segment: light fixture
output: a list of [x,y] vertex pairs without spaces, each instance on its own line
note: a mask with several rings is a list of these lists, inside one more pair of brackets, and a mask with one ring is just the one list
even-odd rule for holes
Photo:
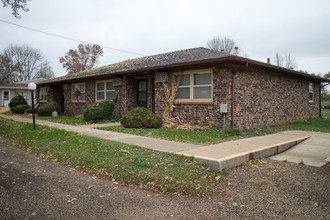
[[33,126],[33,130],[36,130],[35,121],[35,115],[34,100],[34,91],[36,90],[37,86],[34,82],[30,82],[28,85],[28,89],[31,91],[31,95],[32,107],[31,105],[32,110]]

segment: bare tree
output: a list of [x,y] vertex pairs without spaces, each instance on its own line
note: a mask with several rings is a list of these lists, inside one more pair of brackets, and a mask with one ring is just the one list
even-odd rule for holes
[[222,38],[218,36],[216,36],[207,42],[207,47],[213,50],[219,51],[223,51],[229,54],[231,54],[238,55],[240,52],[240,50],[236,43],[233,39],[226,37]]
[[273,64],[280,67],[283,67],[283,57],[276,52],[274,59],[274,60]]
[[13,78],[13,81],[23,81],[30,80],[35,78],[39,75],[45,71],[48,72],[42,76],[49,78],[53,77],[54,74],[52,73],[51,68],[48,61],[45,61],[43,56],[41,52],[26,45],[23,46],[11,45],[5,49],[2,55],[6,57],[10,60],[7,67],[9,70],[11,67],[11,74]]
[[294,57],[289,53],[285,54],[284,56],[279,54],[277,51],[274,58],[273,64],[280,67],[283,67],[294,70],[298,68],[298,66],[295,57]]
[[20,16],[18,12],[20,10],[24,10],[22,11],[26,12],[30,10],[26,7],[26,2],[29,0],[1,0],[3,4],[3,7],[6,7],[11,6],[12,10],[12,14],[17,18],[20,18]]
[[68,74],[76,73],[81,71],[88,70],[98,65],[99,58],[104,54],[102,47],[96,44],[90,45],[92,44],[82,45],[84,44],[79,44],[78,46],[78,50],[76,50],[70,49],[68,53],[63,57],[59,57],[59,62],[62,63],[63,68],[66,68]]
[[51,67],[47,65],[46,65],[42,67],[41,67],[39,71],[34,77],[34,79],[39,78],[50,79],[55,77],[55,75]]
[[14,76],[13,78],[12,72],[13,72],[17,69],[14,64],[13,66],[12,60],[8,57],[0,54],[0,84],[5,84],[12,83],[14,80]]

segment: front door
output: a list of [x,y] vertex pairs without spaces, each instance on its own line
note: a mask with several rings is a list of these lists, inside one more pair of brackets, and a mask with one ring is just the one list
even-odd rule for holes
[[4,106],[8,106],[10,101],[10,91],[4,90],[3,93],[3,104]]
[[137,105],[138,107],[142,107],[147,108],[147,79],[140,79],[136,82],[138,83],[137,94]]

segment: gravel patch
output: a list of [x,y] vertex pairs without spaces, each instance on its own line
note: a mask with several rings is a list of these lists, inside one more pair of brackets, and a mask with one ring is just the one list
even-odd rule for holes
[[219,193],[209,197],[184,197],[171,194],[162,194],[150,191],[142,190],[135,186],[129,186],[106,179],[102,179],[85,173],[68,166],[64,166],[55,162],[39,158],[32,153],[28,153],[0,141],[0,219],[330,219],[330,164],[320,168],[310,167],[298,164],[273,161],[267,159],[250,162],[240,167],[232,169],[228,177],[219,183]]

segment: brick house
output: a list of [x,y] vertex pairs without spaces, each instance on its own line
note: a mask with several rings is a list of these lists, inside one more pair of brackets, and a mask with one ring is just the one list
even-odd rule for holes
[[133,59],[86,71],[72,74],[38,83],[38,95],[40,104],[47,102],[57,102],[61,107],[62,113],[69,115],[80,114],[88,105],[105,100],[115,100],[115,110],[116,114],[122,114],[138,106],[146,107],[160,116],[163,112],[165,95],[164,90],[164,84],[171,80],[173,74],[182,74],[173,113],[180,118],[183,122],[195,125],[212,126],[222,126],[223,116],[220,112],[220,104],[226,104],[227,109],[226,120],[226,126],[244,129],[249,129],[296,121],[300,121],[320,116],[320,87],[322,82],[330,82],[330,80],[296,71],[249,59],[203,48],[190,49]]

